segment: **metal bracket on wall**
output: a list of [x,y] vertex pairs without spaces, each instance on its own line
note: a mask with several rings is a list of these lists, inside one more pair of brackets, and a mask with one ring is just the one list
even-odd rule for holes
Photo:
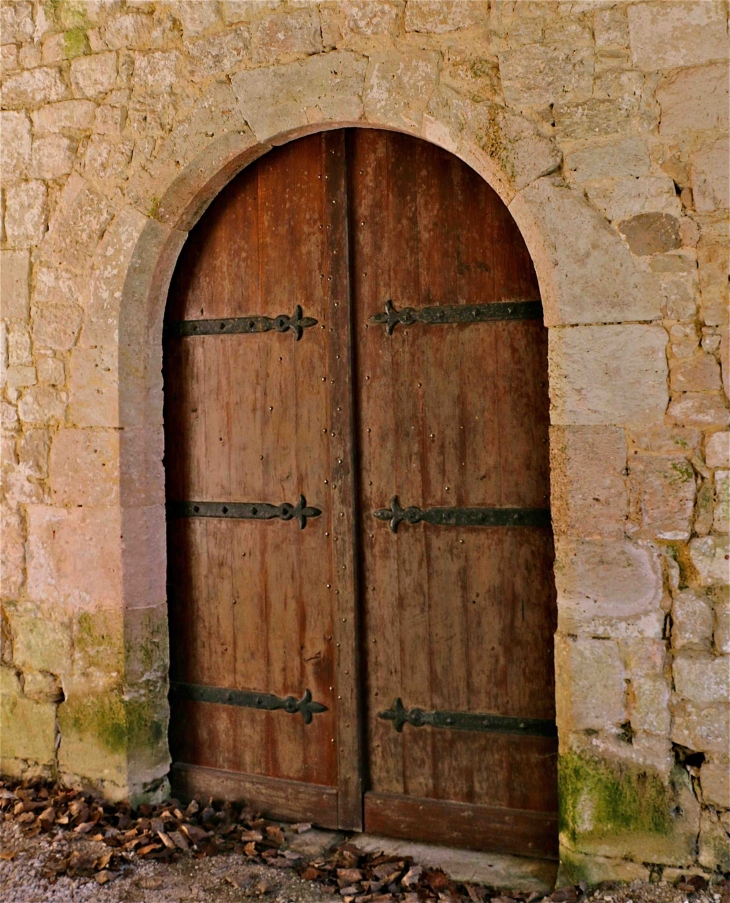
[[396,497],[391,498],[390,507],[374,510],[373,515],[380,520],[389,521],[391,530],[396,533],[401,522],[413,525],[423,522],[439,526],[465,526],[550,527],[550,509],[535,508],[437,507],[424,509],[414,506],[403,508]]
[[547,719],[525,718],[487,714],[441,711],[426,711],[419,707],[405,708],[401,699],[397,698],[390,709],[377,713],[380,719],[392,721],[396,730],[401,733],[406,723],[416,727],[428,726],[446,729],[551,737],[557,737],[557,728],[554,721]]
[[266,503],[214,502],[186,501],[171,501],[166,504],[167,515],[173,517],[204,517],[271,520],[276,518],[286,521],[296,519],[302,529],[306,526],[307,519],[317,517],[322,513],[319,508],[308,506],[305,498],[302,494],[297,505],[286,503],[275,505]]
[[306,689],[300,701],[293,696],[281,697],[271,694],[229,689],[182,682],[170,681],[170,695],[175,700],[180,699],[192,701],[244,707],[268,711],[283,710],[290,714],[301,714],[306,724],[311,723],[313,715],[328,711],[327,707],[321,703],[312,700],[311,690]]
[[418,323],[425,325],[462,324],[500,320],[542,319],[542,308],[541,301],[524,301],[500,302],[478,305],[455,305],[418,308],[408,307],[397,310],[389,299],[385,304],[385,312],[374,315],[370,319],[373,323],[385,325],[387,334],[391,335],[398,324],[408,326]]
[[280,333],[284,333],[291,329],[297,341],[301,338],[304,329],[316,325],[318,321],[310,317],[303,317],[302,307],[297,305],[292,316],[282,315],[273,318],[266,316],[254,316],[231,318],[174,321],[165,325],[165,336],[178,337],[185,337],[201,335],[220,335],[264,333],[274,330]]

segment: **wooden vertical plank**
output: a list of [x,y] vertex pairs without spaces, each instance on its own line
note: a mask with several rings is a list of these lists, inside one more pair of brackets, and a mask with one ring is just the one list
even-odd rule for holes
[[356,503],[351,321],[351,306],[345,133],[339,131],[326,133],[323,137],[326,218],[325,223],[327,252],[324,256],[329,394],[330,413],[331,480],[333,579],[335,602],[335,665],[337,697],[338,807],[340,828],[362,829],[362,793],[361,724],[358,680],[360,671],[359,652],[358,561],[356,543],[355,508]]

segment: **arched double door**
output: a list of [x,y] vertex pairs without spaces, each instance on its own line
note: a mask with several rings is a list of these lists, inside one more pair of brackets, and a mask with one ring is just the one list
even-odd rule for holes
[[185,244],[170,290],[164,339],[173,781],[178,793],[243,798],[272,816],[448,844],[551,856],[557,850],[553,648],[555,609],[549,505],[547,347],[537,283],[527,249],[505,205],[481,178],[457,158],[418,139],[387,131],[352,129],[320,133],[274,149],[233,180],[207,210]]

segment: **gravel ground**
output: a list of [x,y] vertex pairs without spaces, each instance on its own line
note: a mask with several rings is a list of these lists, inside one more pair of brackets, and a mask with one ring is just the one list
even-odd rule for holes
[[[290,870],[252,864],[242,855],[226,853],[203,859],[182,858],[172,862],[142,860],[130,855],[129,861],[102,886],[93,878],[59,876],[55,881],[43,877],[44,864],[55,857],[64,856],[75,850],[98,856],[109,850],[105,845],[60,831],[31,838],[24,835],[16,823],[9,821],[0,826],[0,847],[3,857],[16,852],[14,859],[0,859],[0,903],[148,903],[257,903],[333,903],[340,900],[317,883],[304,881]],[[694,892],[664,883],[652,884],[634,882],[624,886],[606,885],[579,896],[578,903],[730,903],[730,883]],[[494,903],[515,903],[507,895],[495,898]]]

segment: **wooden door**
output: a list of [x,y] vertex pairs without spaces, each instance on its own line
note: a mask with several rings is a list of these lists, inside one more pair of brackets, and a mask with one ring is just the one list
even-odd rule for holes
[[443,150],[397,133],[356,129],[316,135],[273,150],[224,189],[190,236],[174,277],[166,320],[165,365],[173,783],[178,792],[243,797],[270,815],[480,849],[554,855],[557,847],[552,640],[555,616],[548,492],[546,337],[535,276],[524,242],[504,205],[476,173]]

